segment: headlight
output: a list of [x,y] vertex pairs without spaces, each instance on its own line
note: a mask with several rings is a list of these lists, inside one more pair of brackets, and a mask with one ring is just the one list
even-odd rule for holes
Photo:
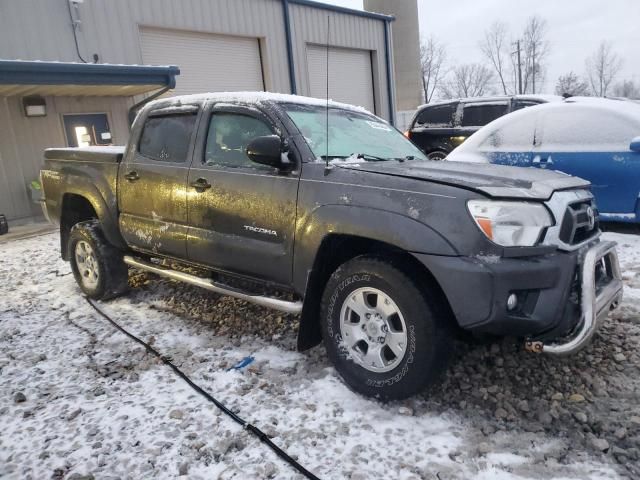
[[534,246],[538,241],[544,229],[554,224],[548,211],[542,204],[525,202],[478,200],[470,200],[467,205],[469,212],[482,232],[495,243],[504,246]]

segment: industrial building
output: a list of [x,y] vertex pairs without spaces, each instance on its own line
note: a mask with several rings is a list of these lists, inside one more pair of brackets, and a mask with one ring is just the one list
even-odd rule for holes
[[211,91],[264,90],[325,98],[327,83],[327,51],[329,56],[329,96],[336,100],[361,105],[392,122],[395,113],[393,53],[391,33],[393,16],[343,8],[307,0],[0,0],[0,212],[15,222],[40,215],[40,208],[31,199],[30,185],[37,180],[45,147],[120,144],[127,142],[130,107],[157,91],[169,95]]

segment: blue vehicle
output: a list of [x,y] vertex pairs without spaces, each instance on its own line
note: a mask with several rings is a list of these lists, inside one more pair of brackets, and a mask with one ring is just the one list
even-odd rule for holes
[[488,124],[473,135],[447,157],[448,161],[486,162],[523,167],[533,167],[558,171],[589,180],[599,209],[600,221],[607,221],[640,223],[640,104],[619,100],[584,98],[571,98],[563,102],[539,105],[509,114]]

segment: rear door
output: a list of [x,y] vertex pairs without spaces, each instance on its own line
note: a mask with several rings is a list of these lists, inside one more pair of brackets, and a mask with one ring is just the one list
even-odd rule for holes
[[542,129],[538,136],[538,141],[533,153],[532,164],[536,167],[555,170],[590,180],[600,213],[634,213],[640,189],[640,159],[638,154],[631,151],[629,147],[631,140],[638,131],[638,125],[633,123],[629,119],[610,110],[587,105],[567,103],[556,108],[546,110],[542,115],[541,121]]
[[246,146],[255,137],[283,133],[283,126],[256,108],[223,104],[210,106],[202,121],[198,145],[189,174],[187,187],[189,229],[187,245],[188,257],[191,261],[217,269],[268,280],[281,284],[290,284],[299,171],[292,173],[283,173],[271,167],[254,163],[246,156]]
[[[142,251],[181,258],[186,257],[187,210],[187,180],[198,116],[198,105],[158,109],[150,112],[142,125],[138,143],[130,145],[124,162],[119,169],[118,188],[118,199],[120,211],[119,222],[121,232],[128,244],[134,248]],[[138,138],[135,130],[132,135],[132,139]]]

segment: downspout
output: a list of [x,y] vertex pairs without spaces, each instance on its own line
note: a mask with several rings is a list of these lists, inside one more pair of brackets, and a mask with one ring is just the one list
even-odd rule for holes
[[287,51],[289,76],[291,92],[293,95],[297,94],[297,89],[295,73],[295,69],[293,51],[291,29],[291,24],[289,8],[289,0],[282,0],[285,31]]
[[384,20],[384,31],[385,51],[386,71],[389,115],[390,123],[395,126],[396,124],[395,99],[395,89],[393,83],[392,61],[391,56],[391,39],[390,30],[391,26],[389,20]]

